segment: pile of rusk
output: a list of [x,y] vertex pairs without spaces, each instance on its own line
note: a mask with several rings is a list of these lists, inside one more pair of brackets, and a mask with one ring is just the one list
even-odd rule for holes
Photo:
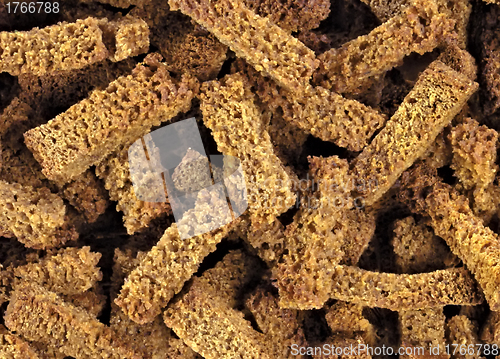
[[[440,355],[425,354],[418,357],[450,358],[444,346],[490,344],[500,345],[500,193],[497,154],[500,113],[500,4],[498,0],[179,0],[61,0],[58,14],[8,13],[7,0],[0,0],[0,248],[1,358],[320,358],[326,355],[298,356],[293,348],[322,346],[441,347]],[[208,148],[239,158],[245,175],[249,203],[244,215],[221,227],[224,205],[206,205],[207,190],[200,190],[197,205],[174,224],[169,201],[154,203],[137,200],[130,175],[128,148],[154,129],[195,116]],[[201,216],[218,229],[182,240],[177,229],[194,227]],[[453,358],[495,357],[469,351],[457,350]],[[369,358],[369,352],[329,357]]]

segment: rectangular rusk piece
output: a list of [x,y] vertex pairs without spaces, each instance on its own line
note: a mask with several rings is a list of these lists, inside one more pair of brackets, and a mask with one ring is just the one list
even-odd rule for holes
[[273,145],[264,123],[261,112],[254,101],[255,97],[252,93],[249,85],[240,74],[232,74],[219,81],[205,82],[203,86],[201,108],[205,125],[211,129],[219,150],[225,155],[237,157],[240,161],[245,177],[247,189],[249,210],[252,215],[259,217],[269,216],[268,222],[285,211],[295,203],[296,196],[291,189],[291,178],[281,161],[274,153]]
[[27,247],[37,249],[47,249],[60,246],[70,240],[78,239],[78,235],[75,230],[68,222],[66,215],[66,207],[61,199],[58,195],[51,193],[49,189],[44,187],[38,189],[28,186],[23,186],[17,183],[9,183],[0,180],[0,236],[10,237],[14,236]]
[[[206,195],[211,196],[207,190],[203,189],[199,194],[197,203],[194,209],[188,210],[181,220],[169,227],[156,245],[147,254],[140,263],[128,276],[115,303],[134,321],[139,324],[151,323],[155,318],[168,303],[172,297],[180,291],[186,281],[190,279],[206,256],[215,250],[218,243],[226,236],[229,231],[239,221],[237,220],[223,226],[221,221],[226,215],[227,201],[219,198],[219,202],[207,204],[200,203],[199,199]],[[188,227],[195,228],[202,217],[206,218],[207,223],[215,225],[214,230],[182,240],[179,233]]]
[[43,168],[43,173],[51,180],[67,182],[85,171],[88,167],[98,164],[119,147],[128,145],[148,132],[152,126],[156,126],[182,112],[186,111],[190,108],[192,99],[197,89],[197,80],[185,75],[179,83],[171,78],[164,64],[160,62],[161,56],[157,54],[150,54],[142,63],[136,66],[131,75],[121,77],[114,81],[104,90],[94,90],[88,98],[76,104],[44,125],[34,128],[24,134],[26,144]]
[[431,51],[443,40],[445,34],[453,29],[454,21],[441,13],[437,2],[425,0],[416,0],[400,15],[392,18],[369,33],[346,43],[340,48],[327,51],[318,57],[321,61],[319,69],[314,75],[315,83],[336,92],[343,93],[352,91],[363,85],[363,81],[370,77],[382,74],[392,68],[401,64],[404,58],[414,52],[421,54]]
[[354,161],[353,176],[365,183],[375,183],[375,186],[366,188],[360,193],[365,199],[366,205],[370,205],[377,201],[396,181],[398,177],[418,159],[422,156],[445,126],[452,120],[469,98],[478,89],[478,84],[470,80],[465,76],[453,70],[439,61],[434,61],[420,76],[414,87],[382,130]]
[[195,0],[168,0],[172,11],[179,10],[211,32],[223,43],[230,47],[238,57],[244,58],[259,71],[272,78],[283,87],[293,91],[303,88],[308,84],[313,72],[317,67],[319,62],[315,57],[314,52],[290,34],[273,23],[269,19],[258,15],[247,7],[242,0],[221,0],[217,1]]
[[249,322],[244,319],[243,313],[232,308],[228,301],[227,297],[219,296],[217,289],[208,283],[201,277],[194,280],[193,284],[186,293],[173,303],[169,307],[164,313],[165,324],[169,327],[187,344],[206,359],[235,358],[269,359],[267,339],[265,335],[254,330]]
[[32,30],[23,32],[0,32],[0,72],[7,72],[16,77],[22,73],[31,73],[39,75],[57,70],[65,70],[78,69],[99,61],[106,59],[109,53],[104,42],[98,19],[90,17],[82,20],[78,20],[74,23],[61,23],[40,29],[36,27]]
[[38,341],[57,348],[66,355],[82,359],[106,358],[111,359],[139,359],[142,357],[129,349],[126,344],[121,341],[110,328],[98,321],[95,317],[84,310],[64,301],[56,294],[34,284],[25,284],[20,286],[14,291],[4,317],[6,326],[29,340]]
[[91,252],[89,246],[81,248],[75,248],[71,247],[62,249],[55,255],[43,259],[37,263],[31,263],[14,268],[13,272],[15,277],[22,281],[27,281],[36,283],[56,293],[70,295],[80,294],[88,290],[102,279],[102,274],[97,265],[102,255],[98,252]]
[[[329,286],[330,298],[361,304],[365,306],[385,308],[392,310],[417,309],[450,305],[473,305],[480,304],[484,299],[472,275],[463,268],[450,269],[418,274],[402,274],[374,272],[350,266],[336,265],[328,282],[321,285]],[[284,308],[293,307],[294,303],[288,297],[287,293],[280,293],[280,306]]]
[[434,228],[434,233],[444,239],[454,254],[458,256],[472,273],[482,289],[491,311],[500,311],[500,291],[498,290],[500,281],[500,247],[499,236],[483,223],[473,212],[469,207],[467,198],[460,195],[447,184],[440,182],[434,169],[430,169],[424,166],[417,166],[402,175],[402,183],[405,189],[400,193],[401,199],[409,204],[414,212],[430,217],[430,225]]

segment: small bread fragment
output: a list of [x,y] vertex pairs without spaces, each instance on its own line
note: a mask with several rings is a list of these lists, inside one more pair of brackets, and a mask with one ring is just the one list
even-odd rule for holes
[[500,195],[500,189],[497,185],[493,183],[498,171],[498,165],[496,165],[498,136],[498,132],[485,126],[481,126],[477,121],[467,118],[465,121],[452,128],[448,138],[450,141],[453,154],[452,162],[450,167],[455,171],[454,174],[460,181],[457,188],[471,194],[471,207],[476,215],[488,223],[492,216],[497,212],[498,202]]
[[271,358],[295,358],[291,350],[291,346],[295,344],[299,347],[303,347],[307,345],[306,339],[301,324],[301,316],[300,312],[292,309],[283,309],[278,306],[278,296],[265,288],[261,286],[256,289],[249,297],[246,301],[246,306],[251,312],[260,330],[265,334],[269,341],[270,346],[269,350]]
[[305,88],[318,65],[318,61],[315,57],[314,52],[290,34],[273,23],[267,18],[257,15],[244,4],[243,0],[222,0],[215,3],[198,0],[193,1],[181,0],[169,0],[169,4],[172,11],[179,10],[214,34],[220,41],[228,46],[235,52],[237,56],[245,59],[257,70],[274,79],[278,84],[291,91],[296,91]]
[[[399,311],[400,329],[402,346],[407,347],[421,347],[425,348],[426,354],[431,355],[436,353],[429,353],[428,348],[430,347],[435,348],[439,346],[439,358],[450,358],[446,356],[445,347],[445,322],[446,318],[441,307],[431,308],[412,310],[405,310]],[[411,355],[405,355],[401,358],[415,358]]]
[[394,184],[398,177],[420,157],[421,157],[443,129],[454,117],[473,93],[477,90],[478,84],[440,62],[436,60],[421,74],[415,85],[386,125],[356,159],[352,170],[354,178],[363,179],[364,183],[374,183],[374,187],[367,187],[358,191],[365,199],[367,205],[373,204]]
[[72,106],[66,111],[47,123],[24,133],[25,142],[43,168],[43,173],[50,179],[65,183],[83,173],[88,167],[98,164],[121,146],[126,147],[145,134],[154,126],[170,119],[182,111],[188,110],[197,87],[197,81],[191,77],[185,77],[179,82],[172,80],[164,64],[160,63],[161,57],[157,54],[149,54],[143,62],[135,67],[131,75],[121,77],[114,81],[104,90],[94,90],[88,98]]
[[101,253],[95,253],[90,251],[90,247],[87,246],[82,248],[67,248],[59,250],[56,255],[49,256],[36,263],[31,263],[14,268],[14,276],[21,281],[32,282],[42,286],[49,290],[60,294],[71,295],[81,294],[89,289],[102,279],[102,274],[97,265],[101,257]]
[[392,242],[396,256],[396,263],[400,273],[405,273],[412,274],[426,272],[450,267],[454,264],[458,264],[459,260],[450,250],[442,239],[434,235],[430,229],[422,223],[417,224],[412,216],[396,221],[394,227],[394,237]]
[[18,336],[8,332],[6,328],[2,325],[0,325],[0,356],[4,359],[41,359],[37,354],[35,349],[31,347],[29,343],[25,341]]
[[453,127],[448,137],[452,146],[453,156],[451,167],[455,172],[455,176],[459,178],[460,182],[466,190],[476,187],[484,188],[490,185],[494,180],[499,167],[496,164],[497,152],[498,132],[479,123],[471,118],[467,118],[464,122]]
[[363,338],[364,341],[370,345],[374,345],[377,336],[375,327],[366,319],[362,313],[363,309],[362,305],[341,301],[337,301],[327,309],[325,318],[333,334],[338,336],[339,335],[349,338],[354,338],[359,335]]
[[237,303],[235,297],[244,287],[252,277],[252,263],[240,252],[236,251],[228,254],[216,267],[205,272],[202,277],[195,277],[187,292],[183,294],[172,302],[164,313],[163,317],[166,325],[171,328],[179,337],[195,351],[208,359],[214,359],[223,357],[232,358],[241,357],[269,359],[273,357],[268,354],[268,339],[265,335],[254,330],[248,321],[244,319],[243,313],[233,308]]
[[[159,156],[150,156],[149,160],[145,159],[145,153],[142,146],[134,146],[129,148],[125,147],[113,153],[96,167],[96,175],[104,181],[104,185],[109,194],[110,200],[118,202],[115,210],[123,212],[123,221],[128,234],[133,234],[143,228],[147,227],[153,219],[157,218],[163,214],[171,214],[173,211],[162,187],[160,193],[155,192],[160,190],[156,184],[156,172],[150,170],[150,168],[157,168],[162,165],[158,162]],[[131,160],[133,163],[135,174],[141,174],[141,179],[140,184],[135,183],[142,189],[148,188],[148,200],[156,198],[157,202],[147,202],[143,201],[136,195],[132,178],[130,166]]]
[[483,342],[487,343],[500,345],[500,312],[490,312],[487,317],[481,329],[480,338]]
[[[451,347],[464,347],[474,346],[474,352],[468,351],[465,354],[458,349],[451,358],[458,359],[484,359],[486,345],[481,346],[481,351],[479,356],[478,346],[483,343],[478,339],[478,331],[477,324],[464,315],[457,315],[448,320],[446,329],[448,341]],[[490,350],[492,350],[491,343],[487,342]]]
[[473,274],[483,291],[491,310],[500,311],[500,295],[498,288],[500,277],[500,245],[498,235],[489,228],[485,226],[479,218],[475,216],[469,206],[466,198],[460,195],[447,184],[441,182],[437,177],[436,170],[419,164],[402,175],[401,180],[404,189],[400,193],[401,200],[407,203],[414,212],[430,217],[430,223],[436,234],[445,240],[453,253],[459,257]]
[[99,19],[99,26],[103,33],[103,41],[112,41],[112,46],[108,45],[108,50],[110,50],[109,60],[116,62],[145,53],[149,50],[149,28],[147,24],[144,20],[130,16],[127,16],[115,21],[109,21],[107,18]]
[[405,57],[414,52],[421,54],[431,51],[443,40],[444,36],[453,28],[454,22],[439,11],[440,6],[437,2],[424,0],[414,0],[411,5],[404,9],[403,13],[390,19],[367,35],[360,36],[336,49],[332,49],[319,56],[320,66],[314,77],[315,84],[339,93],[350,92],[363,85],[365,80],[373,76],[380,75],[394,67],[400,65]]
[[30,340],[38,341],[57,348],[66,355],[78,358],[135,358],[142,358],[138,354],[129,349],[126,344],[122,342],[110,328],[100,322],[93,316],[82,309],[63,301],[59,296],[35,284],[26,283],[17,287],[12,296],[4,317],[6,326],[11,330],[15,331]]
[[16,183],[9,183],[0,180],[0,232],[2,236],[9,237],[14,236],[27,247],[37,249],[47,249],[57,247],[62,245],[68,241],[77,239],[78,235],[73,227],[71,227],[66,218],[66,207],[59,196],[50,192],[48,188],[35,189],[29,186],[22,186]]
[[[151,323],[177,292],[181,290],[184,284],[197,270],[201,262],[207,255],[215,250],[217,245],[238,222],[238,219],[229,223],[226,198],[211,198],[212,194],[203,188],[198,194],[198,199],[195,208],[186,212],[181,220],[169,227],[156,245],[145,256],[140,263],[128,276],[115,303],[134,321],[139,324]],[[178,233],[190,233],[203,227],[210,228],[218,228],[211,231],[184,239]],[[206,217],[204,223],[199,223],[202,216]]]
[[255,97],[252,93],[249,85],[240,74],[232,74],[219,81],[205,82],[202,88],[202,95],[201,108],[205,125],[211,129],[219,150],[225,155],[234,156],[240,160],[246,181],[249,211],[252,216],[264,218],[270,223],[279,215],[284,212],[295,203],[296,197],[291,190],[291,179],[280,160],[274,153],[273,145],[261,116],[261,112],[254,101]]

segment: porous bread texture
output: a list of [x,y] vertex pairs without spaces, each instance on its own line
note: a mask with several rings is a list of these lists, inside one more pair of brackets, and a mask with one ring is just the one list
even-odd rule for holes
[[233,65],[233,72],[239,71],[246,79],[263,102],[275,113],[280,109],[284,120],[290,125],[298,128],[324,141],[330,141],[341,147],[354,151],[360,151],[368,144],[374,133],[386,122],[386,116],[380,113],[374,109],[355,100],[345,98],[320,86],[315,87],[307,86],[299,93],[285,90],[269,79],[265,78],[254,69],[239,59]]
[[374,109],[355,100],[345,98],[320,86],[315,87],[307,86],[305,90],[299,94],[293,91],[283,91],[287,101],[282,104],[284,120],[308,132],[324,141],[329,141],[352,151],[360,151],[369,143],[373,135],[386,122],[386,117]]
[[454,171],[455,176],[459,179],[462,186],[466,189],[471,189],[475,187],[485,188],[491,184],[494,180],[499,166],[495,164],[497,156],[498,133],[493,129],[487,127],[468,117],[464,122],[452,128],[448,138],[451,144],[453,155],[451,167]]
[[[143,161],[144,154],[137,153],[137,151],[144,151],[142,146],[134,146],[131,151],[126,147],[119,150],[113,153],[96,167],[96,174],[104,181],[104,185],[109,194],[110,200],[117,201],[116,210],[123,212],[123,221],[128,234],[133,234],[149,225],[152,220],[164,214],[171,214],[172,212],[170,204],[163,187],[159,188],[157,183],[158,179],[158,172],[149,171],[152,168],[159,169],[161,165],[158,161],[158,156],[150,156],[149,161]],[[136,195],[130,169],[130,163],[135,157],[134,168],[136,179],[140,174],[140,178],[135,185],[140,187],[141,191],[147,191],[148,200],[157,200],[153,202],[141,200],[141,196]]]
[[483,325],[480,332],[480,338],[483,342],[487,343],[500,345],[500,312],[490,312]]
[[92,223],[96,221],[100,215],[104,213],[109,204],[108,198],[103,184],[99,181],[91,170],[88,170],[81,175],[61,188],[60,194],[79,212],[83,214],[88,223]]
[[291,190],[291,179],[280,160],[274,153],[273,145],[262,119],[261,112],[255,103],[255,97],[241,75],[237,74],[231,74],[219,81],[213,81],[204,83],[201,96],[201,108],[205,125],[211,130],[219,151],[226,155],[234,156],[240,160],[246,183],[249,212],[253,217],[264,218],[270,223],[279,215],[284,212],[295,203],[296,197]]
[[[143,324],[151,322],[181,289],[186,281],[194,274],[205,257],[216,249],[216,246],[238,222],[238,220],[227,223],[227,200],[219,198],[207,198],[213,196],[205,189],[198,193],[198,200],[195,208],[186,212],[180,221],[168,228],[155,246],[145,256],[140,263],[128,276],[115,303],[134,321],[139,324]],[[213,231],[183,239],[179,236],[179,232],[190,233],[195,229],[203,229],[198,218],[205,218],[206,227],[215,226]]]
[[142,8],[137,7],[131,10],[131,14],[143,18],[148,23],[151,33],[151,44],[156,47],[165,59],[166,65],[171,72],[177,75],[190,73],[202,81],[215,79],[227,57],[228,47],[220,42],[215,36],[183,14],[178,12],[171,11],[166,0],[151,0]]
[[341,249],[344,254],[340,262],[340,264],[356,266],[361,256],[367,247],[375,232],[376,224],[376,215],[375,211],[363,208],[355,208],[350,210],[342,212],[343,217],[337,223],[338,226],[343,227],[341,230],[344,235],[343,243]]
[[35,189],[29,186],[25,186],[15,183],[9,183],[0,180],[0,234],[5,237],[10,237],[14,236],[27,247],[37,249],[47,249],[57,247],[62,245],[68,241],[77,239],[78,235],[75,230],[68,222],[66,216],[66,207],[59,196],[50,192],[48,188],[43,188]]
[[164,65],[160,61],[162,57],[157,54],[149,54],[143,62],[135,67],[131,75],[121,77],[114,81],[104,90],[93,91],[88,98],[72,106],[66,111],[47,123],[24,133],[25,142],[43,168],[43,173],[50,179],[65,183],[82,173],[90,166],[98,164],[121,146],[126,147],[145,134],[152,128],[182,112],[189,110],[194,94],[197,90],[197,81],[189,76],[184,76],[180,82],[173,81]]
[[433,234],[432,230],[426,226],[421,222],[417,224],[412,216],[398,220],[394,224],[394,236],[392,242],[395,254],[396,264],[400,272],[410,274],[426,272],[450,267],[459,262],[458,258],[452,254],[444,241]]
[[468,194],[471,201],[471,206],[475,215],[479,217],[487,224],[497,211],[500,194],[500,189],[494,181],[498,171],[498,166],[496,164],[498,141],[498,133],[493,129],[481,125],[476,121],[467,117],[463,122],[452,128],[448,136],[453,154],[452,161],[450,166],[454,171],[454,175],[460,180],[456,188],[463,191]]
[[235,296],[251,281],[255,274],[252,261],[239,251],[229,252],[215,268],[207,271],[200,277],[195,277],[192,284],[188,290],[170,304],[163,316],[165,323],[187,344],[195,351],[201,354],[204,358],[213,359],[224,357],[241,357],[269,359],[273,357],[269,355],[269,338],[265,335],[254,330],[248,321],[244,318],[243,313],[235,309],[236,300]]
[[[476,349],[478,344],[482,344],[478,337],[478,331],[477,324],[464,315],[456,315],[447,321],[447,328],[446,328],[448,343],[452,346],[457,346],[470,345],[475,347]],[[455,357],[459,359],[483,359],[486,357],[478,355],[478,350],[476,350],[472,353],[467,351],[464,356],[463,351],[456,354]],[[480,352],[483,354],[484,350]]]
[[[399,326],[401,337],[401,344],[405,347],[423,347],[427,355],[432,355],[427,348],[431,347],[435,347],[439,346],[440,353],[444,358],[448,356],[445,355],[445,322],[446,318],[441,307],[416,310],[407,310],[399,311]],[[409,359],[414,357],[409,355],[402,355],[401,358]]]
[[[133,322],[116,304],[111,302],[110,326],[119,337],[129,342],[135,351],[143,353],[144,357],[155,359],[162,359],[166,358],[177,359],[193,359],[200,357],[179,339],[174,337],[171,330],[165,326],[161,317],[156,317],[153,322],[142,325]],[[114,257],[113,273],[111,278],[112,284],[110,294],[112,302],[116,297],[125,279],[132,270],[139,265],[141,258],[146,254],[140,251],[137,256],[133,256],[133,251],[130,249],[123,251],[116,247]]]
[[172,174],[172,182],[177,190],[187,193],[195,192],[212,185],[213,181],[211,177],[211,167],[208,158],[195,150],[189,148],[179,164],[174,170]]
[[[327,293],[329,298],[355,303],[370,307],[386,308],[392,310],[418,309],[448,305],[475,305],[483,302],[483,296],[470,272],[463,268],[457,268],[433,271],[428,273],[407,274],[384,273],[369,271],[356,267],[340,265],[333,265],[328,277],[323,274],[324,280],[317,285],[318,289]],[[280,307],[302,309],[293,298],[300,294],[300,289],[287,284],[288,279],[284,278],[282,282],[280,293]]]
[[330,329],[334,335],[340,335],[350,339],[360,335],[367,344],[371,345],[375,345],[375,339],[377,336],[375,327],[363,316],[363,306],[358,304],[350,303],[342,301],[337,301],[327,308],[325,318]]
[[260,285],[247,299],[246,306],[252,314],[259,328],[268,339],[270,357],[283,359],[288,358],[295,358],[296,356],[292,354],[291,346],[295,344],[299,347],[307,346],[307,342],[305,336],[302,326],[302,316],[300,312],[292,309],[283,309],[278,306],[278,297],[269,290]]
[[396,181],[401,174],[423,155],[446,125],[449,124],[469,98],[478,89],[478,84],[469,80],[466,76],[456,72],[436,59],[420,76],[415,85],[386,125],[354,161],[351,175],[359,181],[374,184],[356,191],[365,198],[366,205],[370,205],[377,201]]
[[245,5],[242,0],[222,0],[215,3],[197,0],[193,1],[181,0],[169,0],[171,11],[179,10],[210,31],[223,43],[236,53],[238,57],[244,58],[259,71],[274,79],[280,85],[292,91],[299,91],[307,85],[318,63],[313,51],[308,48],[301,42],[266,18],[257,15]]
[[6,328],[2,324],[0,327],[0,356],[5,359],[40,359],[35,350],[35,349],[30,346],[30,344],[18,336],[8,332]]
[[147,24],[144,20],[130,16],[125,17],[114,21],[110,21],[106,18],[99,19],[99,26],[103,33],[103,42],[108,42],[107,47],[110,52],[109,59],[114,62],[116,62],[148,52],[149,48],[149,28]]
[[109,53],[103,41],[102,32],[98,25],[100,20],[90,17],[83,20],[78,20],[74,23],[61,23],[40,29],[36,27],[32,30],[23,32],[0,32],[0,72],[9,72],[12,76],[17,76],[23,73],[31,73],[40,75],[57,70],[65,70],[78,69],[99,61],[106,59]]
[[285,247],[286,251],[273,270],[280,296],[281,304],[287,301],[287,306],[302,309],[320,308],[329,298],[330,287],[324,286],[334,266],[341,261],[344,254],[342,249],[344,232],[335,226],[342,217],[342,211],[352,207],[352,203],[349,197],[349,191],[345,191],[345,186],[349,184],[348,169],[348,162],[335,156],[326,158],[310,158],[310,172],[312,177],[317,183],[317,193],[311,195],[306,206],[300,208],[293,218],[293,222],[286,227],[285,234]]
[[91,252],[89,246],[79,248],[67,248],[59,250],[55,255],[47,257],[36,263],[31,263],[14,268],[13,273],[18,283],[27,282],[32,282],[42,286],[49,290],[60,294],[71,295],[76,295],[85,292],[95,285],[98,281],[102,280],[102,273],[97,265],[102,255],[98,252]]
[[129,349],[127,345],[121,341],[112,330],[83,309],[63,301],[62,298],[38,285],[26,283],[17,287],[12,296],[4,317],[6,326],[11,330],[15,331],[27,339],[38,341],[57,348],[66,355],[81,358],[129,358],[138,359],[142,356]]
[[437,59],[439,60],[456,71],[461,73],[465,75],[474,82],[477,78],[477,74],[478,70],[475,58],[466,50],[459,47],[455,42],[450,41],[445,43],[444,47],[441,52]]
[[500,279],[500,246],[498,235],[489,228],[485,226],[479,218],[475,216],[468,204],[468,200],[459,194],[449,185],[438,180],[436,170],[419,164],[402,175],[401,180],[403,189],[400,193],[400,199],[408,204],[412,211],[423,215],[430,219],[430,225],[434,228],[434,233],[445,240],[453,253],[458,256],[472,273],[479,284],[492,311],[500,311],[500,294],[498,290]]
[[246,6],[252,10],[257,14],[261,16],[266,17],[281,28],[290,32],[305,31],[319,27],[321,21],[326,19],[330,12],[330,1],[326,0],[244,0]]
[[392,18],[366,35],[360,36],[336,49],[332,49],[319,56],[320,66],[314,76],[315,83],[333,91],[341,93],[350,92],[362,85],[364,80],[370,77],[382,74],[388,70],[401,64],[404,58],[413,52],[421,54],[431,51],[438,46],[448,32],[453,28],[454,22],[445,15],[440,13],[438,3],[426,0],[416,0],[400,15]]
[[[485,115],[491,115],[497,112],[500,107],[500,32],[499,28],[500,20],[500,11],[497,6],[489,6],[484,18],[483,29],[479,37],[480,45],[481,64],[480,69],[480,79],[483,85],[482,92],[483,101],[482,102],[482,110]],[[492,2],[500,5],[498,1]]]
[[463,268],[457,268],[433,271],[428,273],[412,274],[402,274],[371,272],[355,267],[336,265],[332,276],[333,282],[330,288],[330,297],[336,299],[361,304],[365,306],[385,308],[393,310],[410,309],[417,309],[442,306],[451,304],[464,305],[475,305],[483,302],[483,296],[470,272]]
[[411,5],[412,0],[360,0],[364,3],[369,6],[371,10],[377,17],[380,21],[385,22],[395,16],[400,15],[405,8]]

